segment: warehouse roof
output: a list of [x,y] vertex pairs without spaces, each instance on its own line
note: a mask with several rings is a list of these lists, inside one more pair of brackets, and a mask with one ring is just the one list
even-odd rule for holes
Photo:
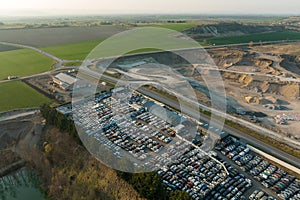
[[58,74],[54,77],[62,82],[66,83],[70,85],[74,84],[77,80],[78,79],[74,77],[64,73],[60,73]]

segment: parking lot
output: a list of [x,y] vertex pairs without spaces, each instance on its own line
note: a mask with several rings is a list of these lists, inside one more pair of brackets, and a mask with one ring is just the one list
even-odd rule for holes
[[[261,184],[261,188],[264,188],[278,198],[283,199],[299,199],[300,193],[300,180],[294,176],[289,174],[279,167],[271,163],[262,157],[251,152],[247,146],[241,143],[236,139],[230,136],[228,136],[221,141],[220,144],[217,144],[216,147],[224,156],[232,161],[243,171],[249,175],[257,182]],[[257,199],[261,199],[261,197]]]
[[[169,189],[173,190],[177,189],[186,191],[195,199],[230,199],[234,200],[241,199],[275,199],[274,197],[282,199],[300,199],[300,180],[284,171],[284,170],[252,152],[246,145],[241,143],[238,139],[227,135],[222,129],[213,127],[205,122],[200,122],[195,136],[191,141],[193,145],[182,138],[189,133],[182,124],[178,125],[169,118],[167,120],[157,114],[157,108],[154,113],[148,107],[149,104],[157,104],[150,99],[138,93],[133,93],[130,98],[124,101],[114,97],[110,92],[102,94],[96,95],[94,99],[88,99],[73,106],[73,111],[77,112],[73,117],[75,123],[84,129],[87,135],[94,138],[102,145],[111,150],[117,159],[121,159],[128,154],[135,160],[158,171],[162,178],[164,183]],[[206,131],[217,133],[223,137],[215,146],[216,152],[205,153],[198,149],[194,145],[201,146],[207,135]],[[160,108],[166,108],[169,113],[173,114],[172,119],[180,117],[186,121],[190,121],[164,106]],[[230,175],[227,175],[223,167],[225,165]]]
[[[73,112],[75,111],[76,115],[72,115],[75,123],[84,129],[87,134],[95,138],[99,141],[104,141],[104,145],[117,151],[118,158],[122,158],[122,153],[119,148],[129,153],[135,158],[139,160],[145,160],[146,164],[155,163],[155,167],[163,166],[171,160],[175,160],[191,146],[187,143],[182,141],[176,137],[176,134],[184,135],[187,131],[184,129],[175,130],[172,124],[162,119],[151,112],[148,111],[146,107],[142,106],[147,103],[157,105],[140,94],[134,93],[128,101],[121,101],[117,98],[113,97],[111,93],[104,93],[106,94],[97,95],[94,100],[89,99],[77,105],[78,104],[73,105]],[[161,154],[158,156],[147,156],[148,152],[159,153]],[[107,140],[102,139],[104,135]],[[199,137],[204,136],[199,133]],[[168,148],[163,148],[169,144]]]

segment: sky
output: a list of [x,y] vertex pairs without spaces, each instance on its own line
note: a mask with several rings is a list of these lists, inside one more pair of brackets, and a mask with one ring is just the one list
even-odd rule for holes
[[0,15],[18,16],[23,15],[51,15],[72,14],[76,15],[85,14],[226,14],[230,15],[243,14],[276,15],[286,15],[284,14],[296,15],[300,15],[300,0],[2,0],[0,8]]

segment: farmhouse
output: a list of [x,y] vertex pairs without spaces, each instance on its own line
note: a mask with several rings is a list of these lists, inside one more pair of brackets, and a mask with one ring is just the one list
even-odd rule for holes
[[57,75],[53,77],[53,82],[57,84],[61,89],[66,90],[70,90],[73,86],[78,80],[78,79],[72,76],[65,73],[61,73],[57,74]]

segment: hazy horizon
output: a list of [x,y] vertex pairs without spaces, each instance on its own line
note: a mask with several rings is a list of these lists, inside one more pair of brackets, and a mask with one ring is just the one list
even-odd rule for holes
[[9,0],[11,1],[6,1],[1,4],[0,13],[1,16],[39,16],[72,15],[105,15],[110,14],[114,15],[131,14],[180,14],[207,15],[211,14],[228,15],[299,15],[300,1],[296,0],[277,1],[267,0],[262,1],[258,0],[247,1],[233,0],[229,0],[225,1],[221,0],[213,0],[209,1],[199,0],[189,0],[184,2],[177,0],[166,0],[162,1],[158,0],[107,0],[87,0],[83,1],[77,0],[50,0],[46,0],[42,1],[38,0],[29,0],[25,1],[19,0]]

